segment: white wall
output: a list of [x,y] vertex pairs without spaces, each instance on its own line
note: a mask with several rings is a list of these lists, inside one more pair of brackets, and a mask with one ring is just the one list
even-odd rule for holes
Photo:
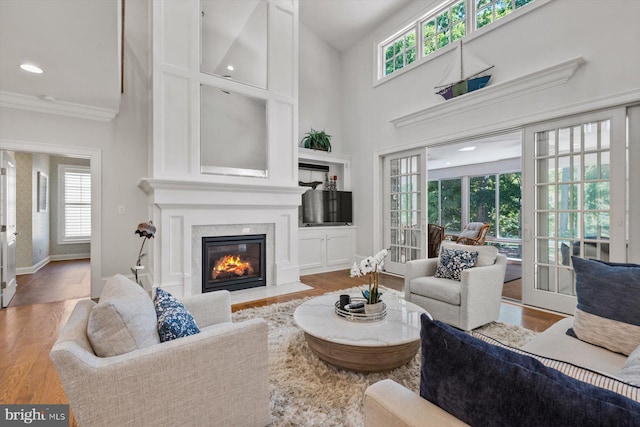
[[[137,187],[141,177],[147,176],[148,164],[149,91],[150,85],[148,59],[148,1],[127,1],[126,31],[133,36],[125,41],[125,88],[118,116],[112,122],[101,122],[0,107],[0,143],[24,143],[25,147],[36,146],[43,147],[52,146],[52,153],[67,149],[69,154],[91,150],[100,150],[102,162],[102,203],[101,258],[101,274],[104,279],[116,273],[129,274],[129,266],[135,264],[140,241],[134,233],[138,223],[147,219],[149,214],[146,195]],[[103,282],[99,280],[92,280],[92,298],[100,295]],[[125,206],[125,215],[118,215],[118,206]]]
[[491,84],[498,84],[579,56],[587,60],[566,84],[485,106],[479,109],[437,120],[431,120],[403,129],[396,129],[390,120],[444,102],[433,90],[450,60],[450,55],[442,55],[402,75],[374,88],[372,84],[374,43],[409,22],[410,18],[434,5],[433,1],[415,1],[378,28],[377,32],[362,39],[342,55],[343,119],[343,137],[347,153],[355,159],[353,169],[355,222],[363,232],[358,233],[357,254],[364,255],[374,252],[374,237],[381,234],[374,223],[374,199],[381,196],[374,193],[374,159],[379,153],[406,147],[444,142],[451,133],[472,135],[476,132],[502,129],[500,123],[509,121],[525,124],[529,117],[558,109],[576,112],[589,107],[589,103],[615,96],[631,98],[640,91],[638,42],[640,34],[637,18],[640,14],[640,1],[622,0],[610,3],[611,7],[594,7],[591,1],[555,0],[469,42],[466,46],[474,55],[495,66]]
[[332,152],[343,153],[345,149],[342,134],[342,96],[343,90],[342,83],[341,56],[340,52],[318,36],[302,23],[299,23],[299,112],[298,143],[311,128],[318,130],[324,130],[331,135]]

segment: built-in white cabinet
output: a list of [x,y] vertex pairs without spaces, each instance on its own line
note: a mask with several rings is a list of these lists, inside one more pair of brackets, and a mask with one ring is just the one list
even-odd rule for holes
[[356,230],[356,226],[329,226],[327,227],[307,227],[299,228],[299,266],[301,275],[309,274],[313,274],[350,268],[355,260]]

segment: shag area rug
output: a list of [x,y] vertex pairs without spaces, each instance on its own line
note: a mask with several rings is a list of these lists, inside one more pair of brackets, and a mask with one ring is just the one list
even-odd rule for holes
[[[390,378],[417,393],[419,389],[420,352],[406,365],[391,371],[364,374],[336,368],[321,361],[308,349],[303,332],[294,324],[293,313],[298,305],[311,298],[305,298],[258,308],[242,310],[232,314],[235,322],[257,317],[263,318],[268,322],[269,364],[271,411],[271,426],[364,426],[363,412],[364,392],[368,386],[382,379]],[[495,322],[475,330],[514,347],[521,347],[537,333],[517,326]],[[357,292],[358,287],[334,293],[334,294]],[[398,291],[384,289],[384,293],[400,295]]]

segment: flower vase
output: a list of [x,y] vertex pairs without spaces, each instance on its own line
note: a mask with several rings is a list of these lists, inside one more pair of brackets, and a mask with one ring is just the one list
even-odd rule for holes
[[364,309],[366,314],[375,314],[381,312],[383,309],[383,305],[382,301],[378,301],[378,302],[373,304],[365,303]]

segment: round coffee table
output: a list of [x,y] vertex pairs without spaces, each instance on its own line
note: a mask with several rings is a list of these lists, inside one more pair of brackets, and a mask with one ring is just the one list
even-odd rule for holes
[[[335,302],[339,299],[339,295],[326,295],[306,301],[294,311],[294,322],[304,331],[308,346],[319,358],[333,365],[351,370],[362,372],[373,372],[389,370],[404,365],[413,359],[420,346],[420,315],[427,312],[416,304],[391,296],[383,298],[387,308],[387,315],[383,320],[370,322],[349,321],[335,314]],[[353,293],[352,297],[360,296]]]

